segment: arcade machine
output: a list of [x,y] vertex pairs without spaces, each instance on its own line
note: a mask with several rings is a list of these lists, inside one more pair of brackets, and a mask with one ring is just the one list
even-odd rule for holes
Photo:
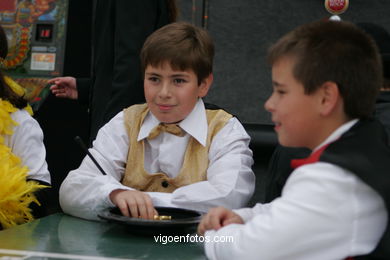
[[0,22],[6,33],[9,45],[9,52],[5,61],[0,65],[3,70],[17,82],[26,89],[26,97],[36,112],[48,94],[47,79],[61,75],[63,70],[63,65],[65,46],[67,12],[68,6],[68,0],[0,0]]
[[84,53],[88,53],[89,41],[86,36],[90,30],[87,26],[90,16],[84,17],[77,12],[92,10],[91,0],[0,0],[0,22],[6,33],[9,45],[9,53],[2,65],[3,71],[26,90],[26,97],[34,111],[34,117],[40,125],[43,131],[46,150],[46,159],[51,176],[51,181],[53,194],[49,212],[59,211],[58,198],[58,189],[68,172],[78,166],[84,155],[80,148],[73,142],[74,135],[80,135],[86,140],[88,126],[86,125],[87,113],[81,110],[76,101],[56,98],[51,93],[47,83],[48,79],[66,74],[78,76],[79,71],[85,70],[89,71],[89,66],[84,64],[90,60],[86,54],[79,60],[74,59],[81,56],[79,48],[83,48]]

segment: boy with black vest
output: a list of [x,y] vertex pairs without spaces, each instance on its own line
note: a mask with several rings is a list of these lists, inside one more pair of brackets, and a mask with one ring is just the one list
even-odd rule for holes
[[115,206],[119,207],[123,215],[152,219],[155,213],[155,206],[179,207],[204,211],[219,204],[229,208],[239,208],[247,203],[254,191],[254,175],[251,169],[253,161],[251,151],[248,147],[250,138],[237,118],[220,109],[208,109],[201,99],[207,94],[213,80],[212,67],[214,52],[213,42],[206,31],[186,23],[173,23],[154,32],[146,41],[141,52],[141,61],[144,74],[144,92],[147,103],[132,106],[119,113],[107,124],[101,128],[90,151],[107,174],[103,177],[90,158],[86,157],[78,169],[70,172],[60,188],[60,204],[65,213],[88,219],[98,219],[99,213]]
[[206,253],[210,259],[295,259],[299,260],[310,259],[389,259],[390,254],[388,220],[390,177],[390,150],[387,144],[385,130],[379,122],[370,118],[374,108],[376,96],[382,84],[381,60],[376,46],[372,39],[360,29],[348,22],[320,21],[301,26],[284,36],[270,49],[268,58],[272,68],[273,93],[264,106],[271,113],[280,144],[291,147],[306,147],[313,151],[307,159],[292,160],[292,165],[295,169],[288,179],[282,190],[282,195],[268,204],[258,204],[253,208],[246,208],[233,211],[221,207],[211,210],[204,218],[198,228],[199,233],[205,233],[212,242],[212,237],[229,235],[235,238],[234,243],[205,243]]

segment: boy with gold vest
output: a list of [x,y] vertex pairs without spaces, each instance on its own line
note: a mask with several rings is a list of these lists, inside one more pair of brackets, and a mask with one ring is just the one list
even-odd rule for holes
[[248,147],[250,139],[240,122],[234,117],[221,109],[207,108],[201,99],[207,94],[213,80],[212,68],[214,48],[211,38],[206,31],[186,23],[173,23],[156,31],[146,40],[141,53],[141,60],[144,73],[144,90],[147,103],[132,106],[119,113],[107,124],[101,128],[90,151],[108,175],[102,175],[90,159],[86,157],[79,168],[70,172],[60,188],[60,204],[65,213],[88,219],[97,219],[99,213],[115,206],[119,207],[123,215],[152,219],[155,213],[155,206],[179,207],[204,211],[214,206],[221,205],[230,208],[237,208],[245,205],[252,195],[254,188],[254,175],[251,169],[252,153]]

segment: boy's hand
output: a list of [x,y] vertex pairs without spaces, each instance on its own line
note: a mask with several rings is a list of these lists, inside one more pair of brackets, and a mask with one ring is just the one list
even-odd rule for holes
[[240,216],[232,211],[228,209],[222,207],[218,207],[210,210],[202,219],[199,225],[198,226],[198,232],[200,235],[204,235],[205,231],[212,229],[217,230],[224,226],[235,223],[238,224],[243,224],[244,222]]
[[47,82],[54,85],[50,86],[50,88],[51,92],[57,97],[73,99],[78,99],[78,92],[76,84],[76,79],[73,77],[59,77],[51,79]]
[[123,215],[129,217],[133,217],[147,219],[154,219],[154,216],[158,214],[154,207],[151,199],[149,195],[143,192],[135,190],[122,190],[118,189],[111,192],[110,197],[111,201],[118,207]]

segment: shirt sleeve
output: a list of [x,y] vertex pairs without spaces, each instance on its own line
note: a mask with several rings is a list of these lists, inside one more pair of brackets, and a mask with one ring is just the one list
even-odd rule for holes
[[43,133],[37,121],[33,118],[24,110],[20,110],[12,114],[12,118],[19,124],[13,129],[14,134],[6,141],[10,143],[7,145],[11,148],[12,152],[22,160],[22,164],[28,167],[28,178],[44,182],[50,185],[51,180],[46,161],[46,151],[43,140]]
[[[265,259],[269,260],[296,259],[325,259],[344,259],[349,256],[367,254],[375,248],[386,227],[387,219],[387,213],[382,198],[372,189],[353,174],[338,167],[327,163],[316,163],[298,168],[289,178],[280,197],[271,202],[266,208],[262,206],[255,206],[250,214],[245,210],[235,211],[246,219],[245,224],[241,225],[235,224],[229,225],[217,231],[211,230],[205,234],[211,242],[205,243],[206,254],[211,259]],[[235,241],[231,243],[216,243],[221,236],[232,236]]]
[[125,169],[125,164],[129,142],[123,121],[123,112],[121,112],[104,126],[100,130],[95,141],[89,151],[99,164],[107,175],[103,175],[91,159],[87,155],[83,160],[79,168],[70,172],[63,182],[60,188],[60,205],[64,212],[81,218],[99,220],[98,215],[108,208],[115,206],[109,198],[109,194],[116,189],[127,189],[132,189],[121,184],[120,181]]
[[232,118],[226,125],[214,138],[210,147],[209,156],[210,163],[207,172],[207,181],[198,182],[178,188],[171,194],[167,194],[149,192],[155,205],[179,207],[204,211],[217,206],[223,206],[229,208],[237,208],[245,206],[253,194],[255,183],[255,177],[251,167],[253,163],[252,152],[248,147],[250,139],[243,127],[236,118]]

